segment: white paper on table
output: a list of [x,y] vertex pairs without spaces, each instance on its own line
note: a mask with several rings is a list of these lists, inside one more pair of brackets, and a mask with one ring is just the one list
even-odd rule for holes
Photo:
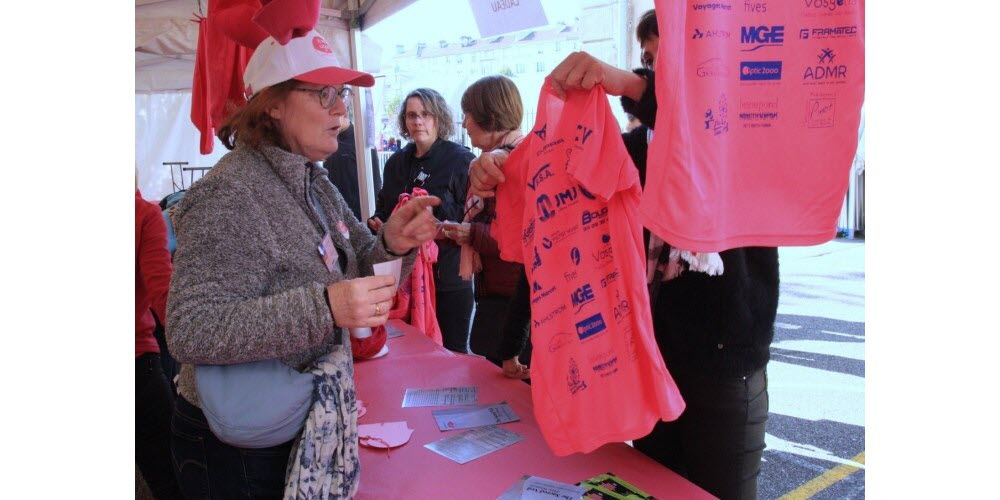
[[388,323],[385,324],[387,335],[387,339],[390,339],[398,337],[404,336],[403,331]]
[[498,497],[496,500],[520,500],[524,483],[531,475],[524,475],[512,486]]
[[443,431],[479,427],[506,423],[519,420],[519,418],[505,402],[496,404],[431,411],[437,422],[439,429]]
[[400,285],[400,280],[402,259],[396,259],[391,261],[374,264],[373,267],[374,275],[379,276],[395,276],[396,286]]
[[464,464],[470,461],[501,449],[523,440],[523,436],[496,426],[489,426],[474,429],[424,445],[427,448],[460,464]]
[[477,403],[477,387],[453,387],[426,389],[407,388],[405,392],[402,407],[442,406],[465,405],[473,405]]
[[529,476],[523,483],[520,499],[525,500],[549,500],[553,499],[568,500],[579,500],[587,491],[585,488],[571,484],[564,483],[536,476]]

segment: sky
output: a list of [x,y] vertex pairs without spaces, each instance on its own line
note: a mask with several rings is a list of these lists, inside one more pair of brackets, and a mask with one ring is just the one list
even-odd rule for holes
[[[420,0],[410,5],[388,18],[364,31],[372,40],[384,47],[393,47],[398,44],[410,46],[418,42],[459,41],[463,35],[475,38],[481,38],[468,0]],[[578,0],[541,0],[542,6],[549,24],[565,23],[572,24],[575,18],[579,17],[581,11]]]

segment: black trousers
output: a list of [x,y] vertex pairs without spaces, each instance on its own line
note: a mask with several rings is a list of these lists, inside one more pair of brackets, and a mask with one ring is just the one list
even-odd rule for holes
[[170,421],[173,404],[173,397],[163,372],[159,355],[155,353],[147,353],[135,358],[135,460],[146,482],[156,499],[173,499],[181,497],[172,465],[170,447]]
[[766,368],[747,376],[721,379],[670,368],[671,373],[686,403],[686,409],[677,421],[671,422],[658,422],[650,434],[634,441],[634,447],[714,495],[722,499],[755,499],[761,458],[764,447],[765,425],[768,415],[768,401]]
[[451,291],[436,290],[436,317],[442,332],[444,347],[449,350],[469,354],[469,346],[470,326],[474,303],[474,294],[472,286]]

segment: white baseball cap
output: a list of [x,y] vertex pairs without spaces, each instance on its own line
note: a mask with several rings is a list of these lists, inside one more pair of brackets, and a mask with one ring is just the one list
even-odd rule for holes
[[312,30],[304,36],[291,39],[287,44],[281,45],[272,35],[260,43],[251,58],[244,72],[243,79],[247,96],[252,96],[270,86],[292,79],[324,85],[338,85],[347,84],[364,87],[374,86],[374,78],[370,74],[342,67],[326,40],[316,30]]

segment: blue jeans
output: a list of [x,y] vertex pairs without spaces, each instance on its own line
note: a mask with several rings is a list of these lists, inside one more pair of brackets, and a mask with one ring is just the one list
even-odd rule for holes
[[281,498],[284,491],[286,468],[293,441],[273,447],[257,449],[247,449],[231,446],[218,440],[211,431],[202,411],[178,395],[171,423],[172,440],[171,448],[176,475],[183,495],[189,499],[220,499]]

